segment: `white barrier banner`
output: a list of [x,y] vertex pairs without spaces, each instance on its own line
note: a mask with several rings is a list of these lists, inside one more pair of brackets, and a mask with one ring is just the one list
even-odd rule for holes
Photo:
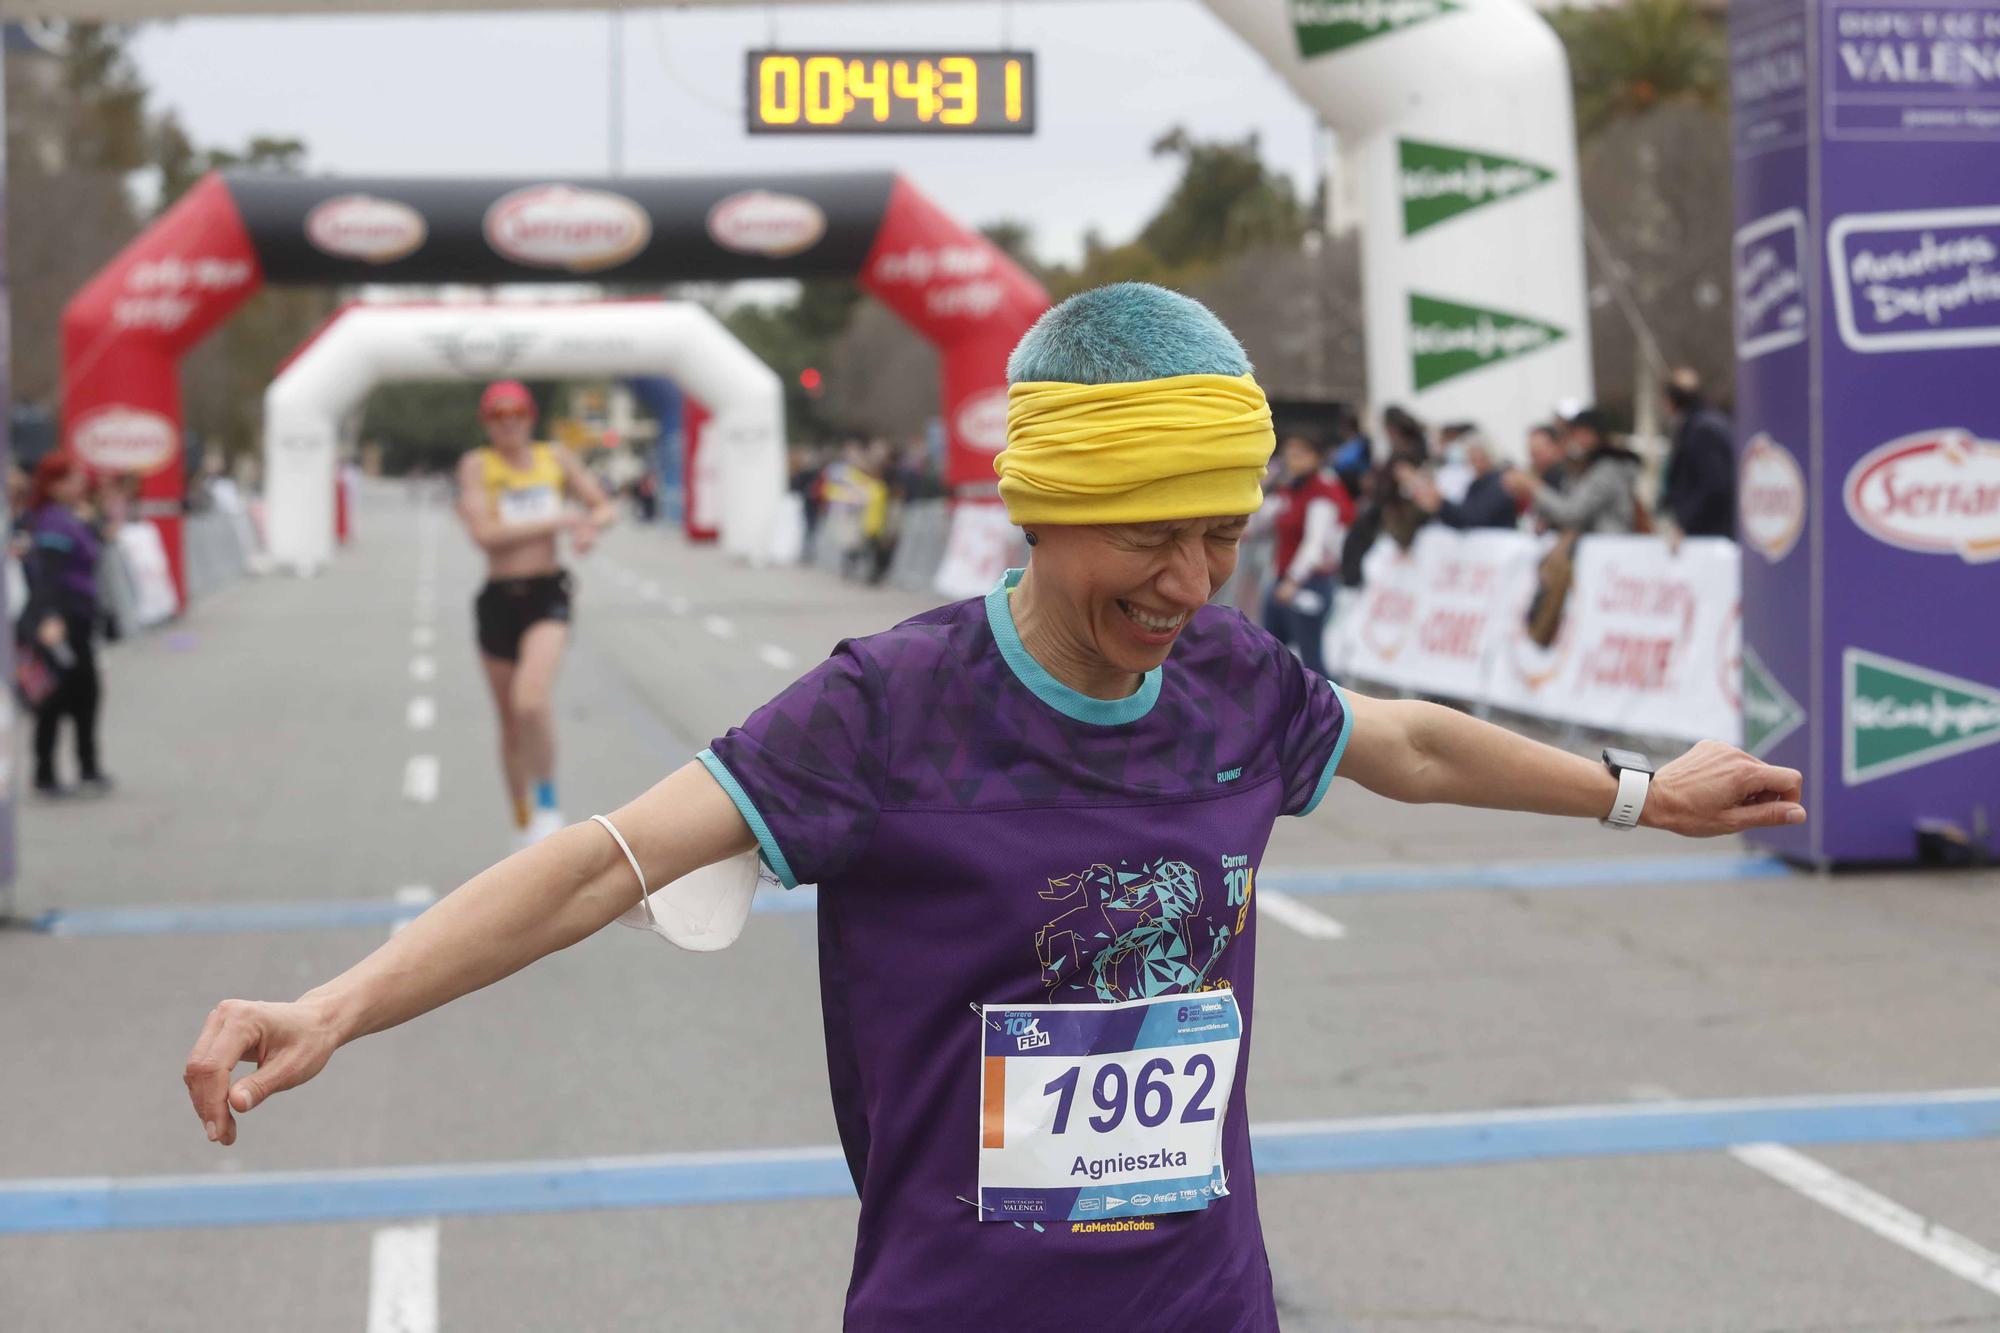
[[1600,728],[1688,739],[1712,738],[1736,743],[1740,737],[1739,684],[1741,674],[1739,552],[1734,543],[1715,538],[1685,540],[1675,553],[1656,537],[1602,536],[1579,543],[1576,576],[1565,631],[1576,639],[1563,691],[1567,718]]
[[1526,615],[1537,589],[1539,563],[1553,539],[1504,530],[1463,532],[1428,526],[1407,554],[1385,539],[1366,558],[1364,583],[1328,638],[1329,660],[1336,672],[1395,687],[1620,732],[1685,739],[1716,738],[1734,743],[1740,734],[1740,609],[1738,548],[1721,539],[1689,539],[1674,553],[1658,537],[1598,536],[1580,542],[1562,629],[1552,646],[1542,649],[1526,635]]
[[157,624],[173,616],[179,609],[179,601],[173,581],[167,554],[157,526],[146,521],[124,523],[118,530],[116,542],[131,574],[136,603],[135,614],[141,626]]
[[965,502],[954,505],[944,554],[933,583],[936,593],[953,600],[986,595],[998,582],[1022,547],[1022,536],[1008,520],[1004,507],[997,503]]

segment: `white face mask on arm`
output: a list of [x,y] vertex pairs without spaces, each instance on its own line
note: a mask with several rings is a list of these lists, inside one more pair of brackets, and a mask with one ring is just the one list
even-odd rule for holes
[[754,849],[698,869],[648,894],[644,874],[625,839],[605,816],[593,815],[592,820],[604,826],[623,851],[640,884],[640,900],[616,919],[618,924],[653,932],[680,948],[697,952],[713,952],[726,948],[738,938],[750,912],[760,876],[761,863]]

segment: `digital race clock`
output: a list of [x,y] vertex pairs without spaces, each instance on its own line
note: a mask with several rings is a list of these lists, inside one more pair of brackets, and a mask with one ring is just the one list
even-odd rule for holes
[[748,131],[752,133],[793,133],[1028,134],[1034,131],[1034,57],[1030,51],[751,51],[747,58]]

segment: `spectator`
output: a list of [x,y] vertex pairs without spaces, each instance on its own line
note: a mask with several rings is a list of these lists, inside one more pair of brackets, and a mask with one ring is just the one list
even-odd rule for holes
[[1387,461],[1370,477],[1369,491],[1381,533],[1385,533],[1406,550],[1413,544],[1417,532],[1430,517],[1415,505],[1396,480],[1397,464],[1404,463],[1421,470],[1429,466],[1431,457],[1427,431],[1421,422],[1399,407],[1392,406],[1383,411],[1384,433],[1389,444]]
[[1331,611],[1343,529],[1355,520],[1354,504],[1343,483],[1326,472],[1329,450],[1324,443],[1297,432],[1286,436],[1279,447],[1280,474],[1265,502],[1274,511],[1275,547],[1272,585],[1264,610],[1264,627],[1281,642],[1295,648],[1305,667],[1324,676],[1323,642],[1326,622]]
[[1474,431],[1465,437],[1464,460],[1472,477],[1459,502],[1444,497],[1442,484],[1420,471],[1404,465],[1398,479],[1419,509],[1455,529],[1491,528],[1510,529],[1518,525],[1520,504],[1508,493],[1500,469],[1487,442]]
[[1536,476],[1551,490],[1560,492],[1566,488],[1569,478],[1568,462],[1565,454],[1560,426],[1552,424],[1537,424],[1529,429],[1527,443],[1530,466]]
[[1565,442],[1572,476],[1565,489],[1558,491],[1526,472],[1512,468],[1502,476],[1509,495],[1527,500],[1535,513],[1555,529],[1576,533],[1628,533],[1646,526],[1638,511],[1636,484],[1643,465],[1637,455],[1610,442],[1607,418],[1595,409],[1583,409],[1570,421]]
[[1685,367],[1672,372],[1664,391],[1667,409],[1675,426],[1660,505],[1680,535],[1735,538],[1736,474],[1732,425],[1726,416],[1705,403],[1696,372]]
[[[45,797],[107,794],[112,784],[99,768],[96,730],[102,694],[94,647],[101,618],[96,575],[103,539],[81,514],[89,482],[85,468],[72,454],[46,455],[35,470],[22,527],[28,539],[23,568],[29,595],[16,626],[17,651],[34,656],[53,677],[53,688],[34,702],[35,791]],[[76,788],[64,788],[57,780],[55,758],[61,720],[67,716],[73,721],[80,782]]]
[[1468,457],[1471,442],[1478,436],[1474,423],[1461,421],[1440,426],[1436,444],[1441,458],[1432,475],[1437,489],[1445,500],[1454,502],[1462,500],[1476,474]]
[[1364,481],[1373,465],[1373,443],[1362,430],[1360,419],[1355,413],[1343,409],[1341,428],[1342,443],[1333,451],[1332,462],[1333,470],[1351,497],[1358,499],[1362,493]]

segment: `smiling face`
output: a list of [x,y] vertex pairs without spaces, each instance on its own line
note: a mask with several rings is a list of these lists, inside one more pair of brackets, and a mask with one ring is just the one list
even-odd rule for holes
[[1032,560],[1033,577],[1069,647],[1118,671],[1142,674],[1162,664],[1186,623],[1234,573],[1247,515],[1130,524],[1077,526],[1036,525],[1038,541]]

